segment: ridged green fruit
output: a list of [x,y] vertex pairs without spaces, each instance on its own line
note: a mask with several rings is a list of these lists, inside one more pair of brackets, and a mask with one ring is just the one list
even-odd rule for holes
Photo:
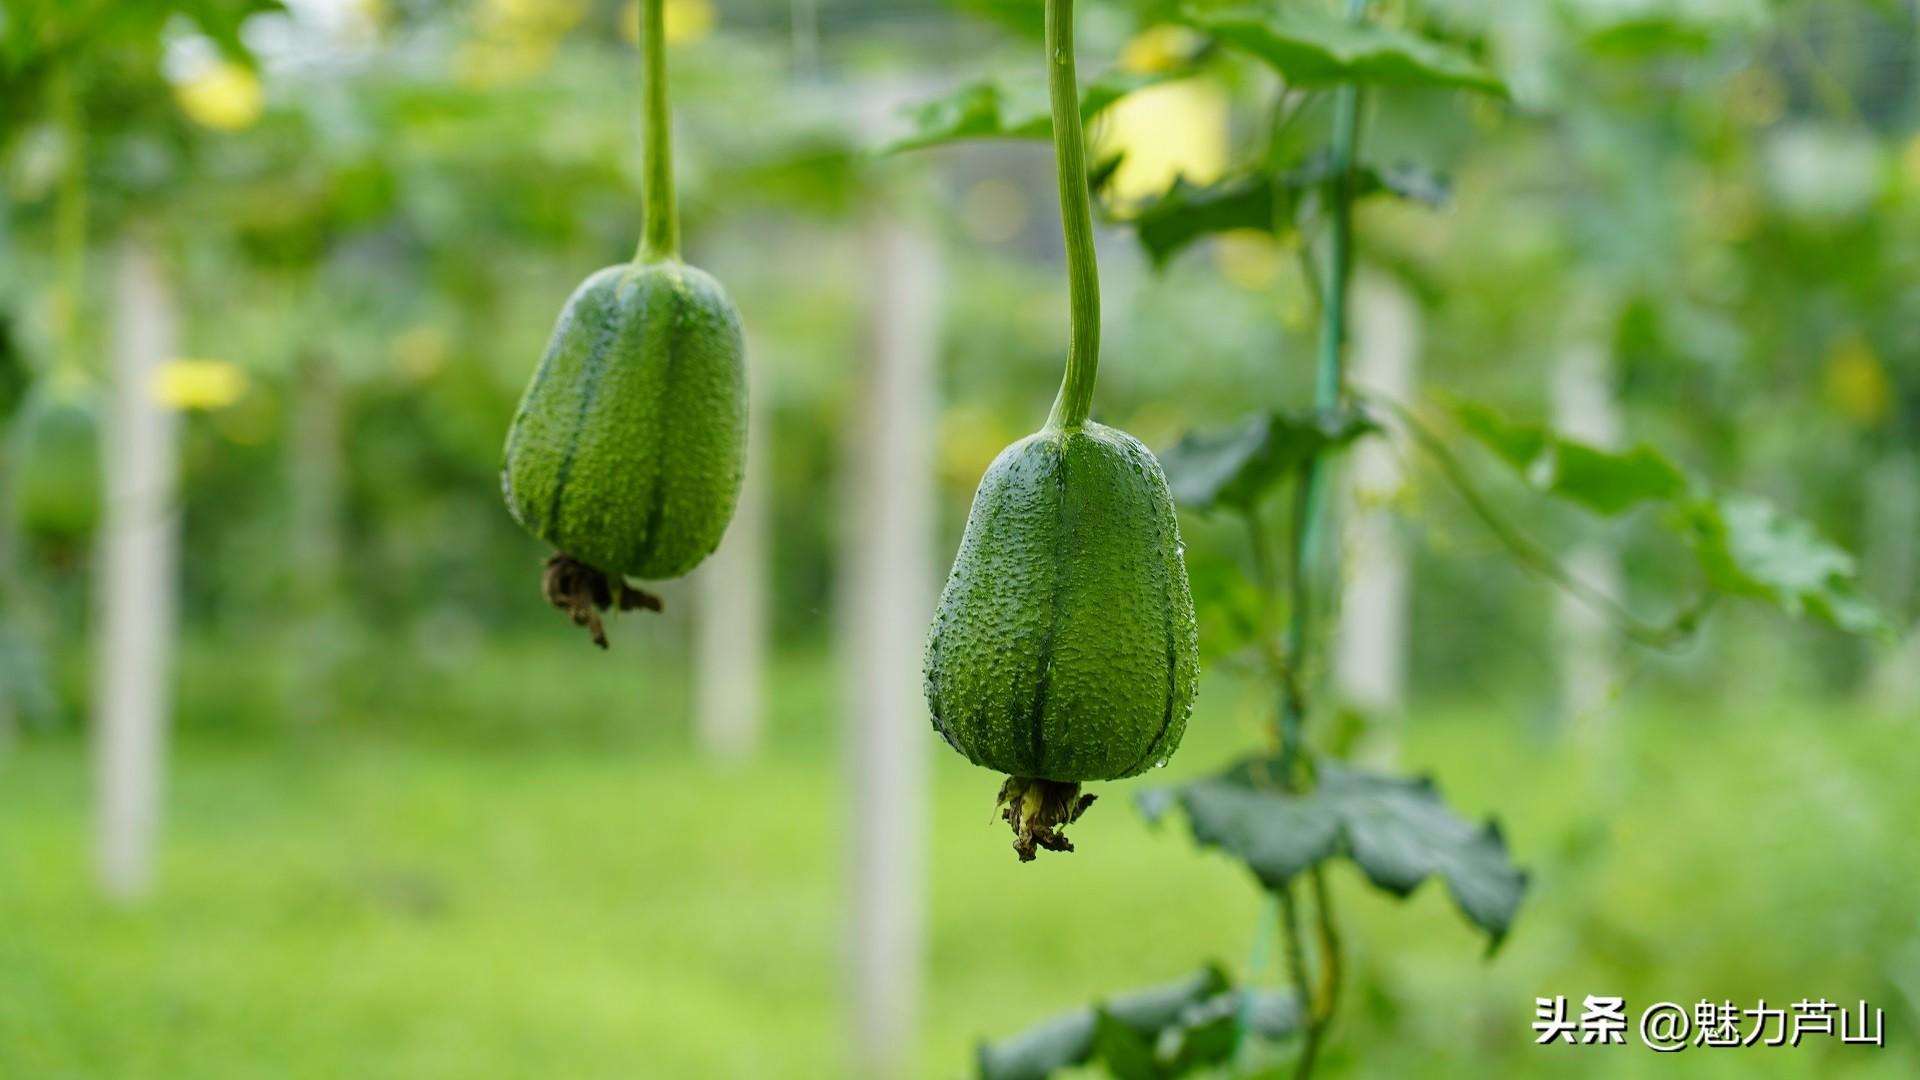
[[[623,583],[623,576],[658,580],[686,574],[717,548],[734,511],[744,474],[747,416],[743,337],[738,312],[717,281],[695,268],[670,259],[608,267],[589,277],[569,299],[510,427],[501,473],[505,502],[520,525],[557,548],[567,565],[549,564],[548,597],[588,626],[591,609],[580,608],[596,588],[616,606],[658,605]],[[605,644],[593,618],[596,641]]]
[[48,382],[35,387],[25,398],[15,419],[8,447],[11,514],[23,534],[36,542],[55,547],[71,547],[87,541],[97,527],[101,509],[102,471],[99,422],[94,402],[82,387],[61,387]]
[[925,686],[934,726],[968,760],[1012,777],[1002,793],[1021,857],[1030,860],[1035,846],[1072,850],[1060,832],[1092,799],[1078,793],[1078,783],[1132,776],[1163,762],[1179,746],[1191,710],[1198,672],[1197,630],[1176,515],[1163,471],[1149,449],[1122,431],[1088,422],[1073,430],[1046,429],[1009,446],[992,463],[978,488],[952,572],[943,590],[927,647]]

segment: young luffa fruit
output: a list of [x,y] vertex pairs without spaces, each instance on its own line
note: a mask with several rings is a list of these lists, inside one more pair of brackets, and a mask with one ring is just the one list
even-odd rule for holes
[[634,262],[604,268],[588,278],[565,304],[547,349],[514,416],[505,447],[501,484],[508,509],[524,528],[556,547],[543,578],[545,596],[607,647],[599,612],[661,607],[658,598],[628,584],[626,577],[655,580],[685,575],[716,549],[733,515],[744,474],[746,443],[746,385],[743,336],[737,310],[716,280],[679,259],[664,65],[663,0],[645,0],[641,22],[646,71],[646,206],[643,239]]
[[1008,774],[998,796],[1022,861],[1033,860],[1037,848],[1072,851],[1063,831],[1095,798],[1080,791],[1080,783],[1133,776],[1165,761],[1179,745],[1191,710],[1198,672],[1197,631],[1176,516],[1165,476],[1151,452],[1130,435],[1087,419],[1097,364],[1099,311],[1083,140],[1072,61],[1070,0],[1047,0],[1047,33],[1054,132],[1072,301],[1071,341],[1063,385],[1045,428],[1005,449],[989,467],[975,496],[956,562],[942,592],[927,648],[924,685],[934,725],[950,745],[976,764]]

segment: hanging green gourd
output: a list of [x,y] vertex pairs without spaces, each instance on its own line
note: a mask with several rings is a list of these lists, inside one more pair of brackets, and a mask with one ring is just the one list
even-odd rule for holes
[[69,370],[59,370],[40,380],[26,395],[13,420],[7,443],[10,514],[22,536],[57,560],[64,560],[82,551],[98,525],[101,508],[102,467],[97,403],[85,378]]
[[1062,386],[1045,427],[1005,449],[990,465],[977,490],[954,566],[942,592],[927,646],[925,688],[934,726],[951,746],[975,764],[1008,774],[998,797],[1021,861],[1033,860],[1037,848],[1073,850],[1063,831],[1093,800],[1080,784],[1131,776],[1163,763],[1179,745],[1192,706],[1198,671],[1197,631],[1179,530],[1167,482],[1155,456],[1132,435],[1088,420],[1098,358],[1099,298],[1084,143],[1074,66],[1071,0],[1046,0],[1046,35],[1050,96],[1071,305],[1070,345]]
[[717,280],[679,259],[664,46],[664,0],[643,0],[641,11],[645,119],[644,231],[635,260],[600,270],[585,280],[568,300],[510,426],[501,481],[507,507],[523,527],[558,550],[548,560],[542,584],[546,599],[589,630],[596,645],[607,646],[600,612],[660,607],[659,599],[627,583],[627,577],[656,581],[686,574],[716,549],[734,511],[745,469],[746,383],[742,329],[736,309]]

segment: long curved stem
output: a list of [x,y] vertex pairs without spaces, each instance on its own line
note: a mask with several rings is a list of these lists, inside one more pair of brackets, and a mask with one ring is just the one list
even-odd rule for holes
[[673,172],[671,119],[668,98],[665,47],[664,0],[642,0],[639,32],[643,62],[644,160],[644,211],[643,232],[638,251],[639,262],[655,262],[679,257],[679,224]]
[[1394,415],[1413,442],[1433,459],[1441,476],[1494,538],[1525,568],[1543,578],[1592,611],[1616,625],[1626,638],[1646,647],[1665,649],[1680,645],[1691,638],[1716,597],[1709,590],[1664,624],[1648,623],[1611,596],[1585,582],[1494,509],[1468,477],[1464,466],[1439,434],[1422,422],[1412,409],[1387,397],[1369,394],[1363,399]]
[[1302,1051],[1296,1069],[1296,1076],[1310,1076],[1319,1046],[1318,1030],[1313,1021],[1314,1007],[1310,973],[1303,945],[1298,906],[1293,883],[1289,882],[1277,890],[1280,903],[1282,933],[1289,976],[1292,981],[1304,1030]]
[[1100,304],[1084,137],[1077,84],[1073,42],[1072,0],[1045,0],[1045,40],[1048,56],[1048,80],[1060,202],[1069,280],[1070,306],[1070,332],[1068,356],[1063,381],[1049,420],[1049,427],[1075,429],[1089,416],[1097,369],[1100,331]]

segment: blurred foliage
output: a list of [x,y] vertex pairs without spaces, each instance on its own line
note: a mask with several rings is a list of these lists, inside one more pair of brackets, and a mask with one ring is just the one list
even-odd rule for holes
[[[46,933],[0,936],[0,1014],[36,1034],[0,1040],[0,1071],[39,1075],[128,1053],[163,1071],[245,1076],[262,1046],[305,1046],[318,1074],[608,1072],[653,1049],[676,1075],[834,1075],[829,957],[808,955],[804,977],[778,963],[839,915],[820,873],[831,857],[833,670],[817,656],[834,623],[843,454],[874,294],[870,221],[903,214],[943,255],[938,477],[943,551],[992,452],[1039,422],[1057,379],[1066,312],[1031,3],[681,4],[673,50],[689,253],[729,282],[746,315],[770,447],[777,758],[716,810],[711,780],[679,759],[689,701],[684,590],[657,624],[626,623],[647,659],[631,671],[550,652],[529,572],[541,556],[499,507],[496,470],[505,423],[563,297],[587,271],[630,256],[641,216],[630,3],[12,0],[0,28],[0,488],[18,485],[20,406],[64,364],[98,377],[111,339],[111,251],[137,233],[161,252],[186,318],[167,397],[185,416],[182,893],[156,915],[101,924],[57,869],[0,892],[0,916]],[[1364,40],[1325,19],[1336,6],[1083,0],[1086,106],[1109,179],[1134,147],[1203,133],[1233,157],[1136,203],[1105,187],[1103,416],[1163,448],[1185,504],[1251,505],[1299,461],[1294,440],[1349,440],[1282,421],[1310,381],[1315,287],[1300,241],[1321,220],[1330,77],[1368,75],[1366,192],[1359,261],[1419,298],[1423,383],[1497,408],[1459,416],[1485,496],[1549,549],[1601,535],[1622,545],[1629,601],[1655,608],[1706,585],[1859,630],[1871,595],[1896,633],[1920,616],[1912,490],[1920,464],[1920,41],[1912,5],[1875,0],[1383,1]],[[1456,916],[1424,889],[1402,927],[1344,880],[1366,934],[1337,1073],[1538,1072],[1511,1026],[1541,989],[1789,995],[1860,986],[1912,1010],[1912,859],[1886,823],[1912,816],[1904,730],[1846,706],[1782,719],[1780,701],[1868,694],[1904,661],[1827,629],[1778,628],[1727,605],[1688,652],[1629,662],[1627,744],[1611,757],[1533,738],[1552,726],[1547,593],[1504,558],[1432,461],[1411,453],[1395,523],[1416,546],[1413,698],[1433,708],[1406,734],[1409,763],[1442,769],[1457,812],[1396,786],[1392,806],[1512,881],[1473,822],[1497,804],[1537,876],[1522,948],[1465,977]],[[1255,909],[1240,867],[1113,829],[1124,855],[1067,869],[1090,899],[1057,925],[1004,902],[1009,878],[939,859],[929,1069],[950,1070],[980,1035],[1236,954]],[[0,534],[0,711],[74,725],[87,699],[85,558],[43,559]],[[1182,524],[1208,659],[1235,662],[1273,616],[1246,578],[1250,542],[1237,515],[1187,515]],[[33,745],[0,785],[0,847],[56,868],[76,858],[78,764]],[[1612,349],[1628,450],[1587,447],[1544,424],[1556,357],[1585,337]],[[308,761],[290,670],[332,656],[330,721],[345,734],[460,749]],[[699,949],[661,938],[656,1008],[615,1007],[635,985],[601,959],[641,901]],[[1269,691],[1208,689],[1211,724],[1178,765],[1215,771],[1255,741]],[[339,485],[320,522],[339,564],[315,586],[296,476],[316,451],[337,460]],[[280,739],[299,775],[262,777],[203,745]],[[1119,122],[1113,101],[1149,85],[1204,89],[1163,112]],[[393,1016],[435,1012],[441,992],[490,1022],[397,1031]],[[691,817],[626,821],[636,774]],[[937,798],[946,832],[978,825],[967,790],[948,777]],[[555,987],[533,942],[562,950],[590,984]],[[734,1038],[741,1014],[774,1015],[778,1045]],[[530,829],[581,837],[580,850],[529,852]],[[670,894],[634,878],[636,861],[679,868]],[[180,1017],[220,1030],[181,1060]],[[767,868],[793,871],[794,896],[766,897]],[[711,853],[731,844],[760,860],[750,876]],[[1906,1075],[1912,1062],[1892,1051],[1860,1074]],[[1071,1061],[1101,1009],[1072,1013]],[[326,959],[366,948],[366,979]],[[409,1054],[370,1066],[362,1050],[397,1043]],[[232,1001],[250,1001],[246,1030],[222,1026]],[[1257,418],[1213,444],[1179,438]],[[60,237],[80,217],[82,260]]]

